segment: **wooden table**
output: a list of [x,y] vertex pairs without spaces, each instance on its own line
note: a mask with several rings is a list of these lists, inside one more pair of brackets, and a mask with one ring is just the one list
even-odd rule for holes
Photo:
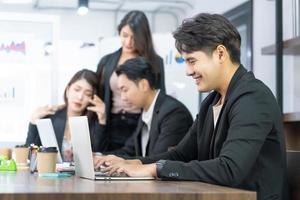
[[256,200],[256,193],[248,191],[219,186],[197,182],[190,182],[182,181],[178,182],[150,180],[152,181],[96,181],[80,178],[75,176],[66,178],[50,178],[40,177],[36,174],[31,174],[27,171],[9,172],[0,172],[0,200],[7,200],[77,200],[130,200],[151,200],[155,199],[164,200],[220,200]]

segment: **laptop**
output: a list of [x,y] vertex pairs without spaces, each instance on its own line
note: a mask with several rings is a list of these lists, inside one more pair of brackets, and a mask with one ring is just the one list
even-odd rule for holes
[[42,145],[46,147],[55,147],[57,148],[59,152],[57,155],[57,161],[58,163],[62,163],[62,159],[59,147],[57,141],[53,126],[51,119],[47,118],[43,119],[40,119],[36,121],[37,128],[38,130]]
[[108,176],[107,174],[95,172],[94,168],[93,159],[93,155],[91,147],[90,134],[89,129],[88,120],[86,116],[80,116],[76,117],[69,117],[69,125],[71,134],[71,138],[73,147],[73,153],[75,164],[75,174],[80,177],[89,179],[98,180],[153,180],[155,177],[139,177],[117,176]]

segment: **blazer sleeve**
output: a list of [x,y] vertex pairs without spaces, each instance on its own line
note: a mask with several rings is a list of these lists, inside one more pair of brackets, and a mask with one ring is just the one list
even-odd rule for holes
[[103,153],[107,155],[111,154],[119,156],[125,158],[129,158],[127,159],[134,157],[135,155],[135,150],[136,152],[135,145],[135,132],[132,136],[127,139],[123,147],[122,148],[111,151],[110,151]]
[[104,97],[104,92],[105,88],[104,83],[105,82],[104,77],[104,69],[107,62],[109,58],[109,55],[107,55],[103,57],[99,62],[97,66],[96,74],[97,74],[99,81],[100,79],[99,90],[100,90],[98,96],[99,94],[99,97],[103,99]]
[[97,75],[100,75],[101,74],[106,63],[108,59],[108,55],[107,55],[102,58],[100,60],[97,66],[97,70],[96,71]]
[[[218,157],[213,159],[200,161],[198,160],[194,160],[187,162],[182,162],[182,159],[178,161],[166,161],[161,170],[157,172],[160,178],[170,180],[186,180],[203,181],[209,183],[232,186],[232,187],[240,185],[242,182],[253,169],[253,167],[259,156],[262,146],[265,142],[266,137],[270,133],[273,126],[273,119],[272,115],[277,112],[273,102],[265,101],[265,96],[252,96],[236,102],[232,107],[228,115],[228,122],[230,125],[228,130],[227,137],[222,146]],[[189,152],[192,147],[195,151],[197,149],[193,147],[185,146]],[[180,152],[184,150],[181,147]]]
[[102,152],[106,151],[106,150],[108,146],[108,139],[106,133],[106,126],[104,125],[100,125],[96,119],[90,126],[90,134],[92,149],[93,152]]
[[31,146],[29,145],[34,144],[38,146],[41,146],[41,142],[38,131],[36,125],[35,125],[31,123],[29,123],[28,131],[26,140],[25,145],[27,146]]
[[[186,162],[197,159],[197,130],[198,122],[197,118],[190,128],[187,133],[175,148],[167,152],[161,153],[156,155],[152,155],[148,157],[138,157],[138,159],[140,159],[143,164],[147,164],[156,162],[160,160],[178,160]],[[198,114],[197,117],[198,119]]]
[[153,147],[152,148],[151,154],[157,154],[165,152],[174,147],[179,143],[186,134],[191,126],[193,121],[192,117],[188,110],[180,106],[178,106],[175,108],[170,112],[160,118],[159,119],[160,123],[158,128],[160,129],[158,130],[159,134]]

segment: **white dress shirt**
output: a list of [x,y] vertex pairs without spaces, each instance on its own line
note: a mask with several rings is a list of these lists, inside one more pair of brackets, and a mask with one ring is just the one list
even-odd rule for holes
[[146,155],[146,151],[147,145],[149,141],[149,135],[151,127],[151,123],[153,115],[154,107],[155,104],[160,91],[161,90],[157,90],[156,94],[148,110],[148,111],[143,110],[142,115],[142,120],[144,123],[145,124],[142,129],[141,145],[142,149],[142,156],[144,156]]

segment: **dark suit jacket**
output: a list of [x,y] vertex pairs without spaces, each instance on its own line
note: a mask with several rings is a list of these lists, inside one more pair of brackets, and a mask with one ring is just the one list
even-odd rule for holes
[[[50,115],[44,118],[50,118],[52,122],[57,141],[60,150],[62,149],[62,145],[64,134],[65,127],[66,123],[66,108],[59,110],[53,115]],[[102,128],[96,120],[92,122],[89,122],[91,142],[92,146],[92,150],[95,152],[104,151],[106,148],[106,143],[105,138],[103,134]],[[29,126],[26,142],[26,145],[29,146],[30,144],[34,144],[39,146],[42,145],[41,142],[36,125],[30,123]]]
[[[120,49],[113,53],[107,55],[102,58],[98,64],[96,73],[100,78],[101,82],[100,87],[100,94],[102,94],[105,96],[101,96],[101,99],[105,99],[104,100],[106,106],[107,124],[109,124],[110,118],[111,108],[111,104],[112,92],[110,88],[110,78],[113,72],[116,70],[121,53],[122,49],[120,47]],[[164,66],[163,61],[161,57],[157,55],[160,71],[160,86],[161,92],[165,93],[164,71]]]
[[[159,93],[155,103],[153,113],[150,130],[149,136],[149,140],[146,151],[146,156],[151,156],[160,153],[168,151],[168,148],[176,146],[181,140],[184,136],[192,124],[193,120],[191,115],[187,108],[180,102],[172,97],[163,93]],[[106,154],[114,154],[126,157],[142,156],[141,143],[141,135],[143,126],[142,117],[140,117],[137,128],[133,135],[126,141],[125,146],[121,149],[109,152]]]
[[189,180],[200,181],[257,191],[258,200],[272,199],[287,199],[286,160],[286,156],[282,122],[282,116],[278,105],[271,91],[260,81],[255,78],[252,72],[246,72],[245,68],[240,66],[231,81],[215,129],[213,123],[213,115],[212,106],[216,104],[220,97],[219,93],[213,92],[203,101],[197,118],[189,132],[174,150],[151,158],[142,160],[145,163],[156,161],[160,159],[164,159],[168,160],[158,162],[157,172],[159,177],[163,179],[174,180]]

